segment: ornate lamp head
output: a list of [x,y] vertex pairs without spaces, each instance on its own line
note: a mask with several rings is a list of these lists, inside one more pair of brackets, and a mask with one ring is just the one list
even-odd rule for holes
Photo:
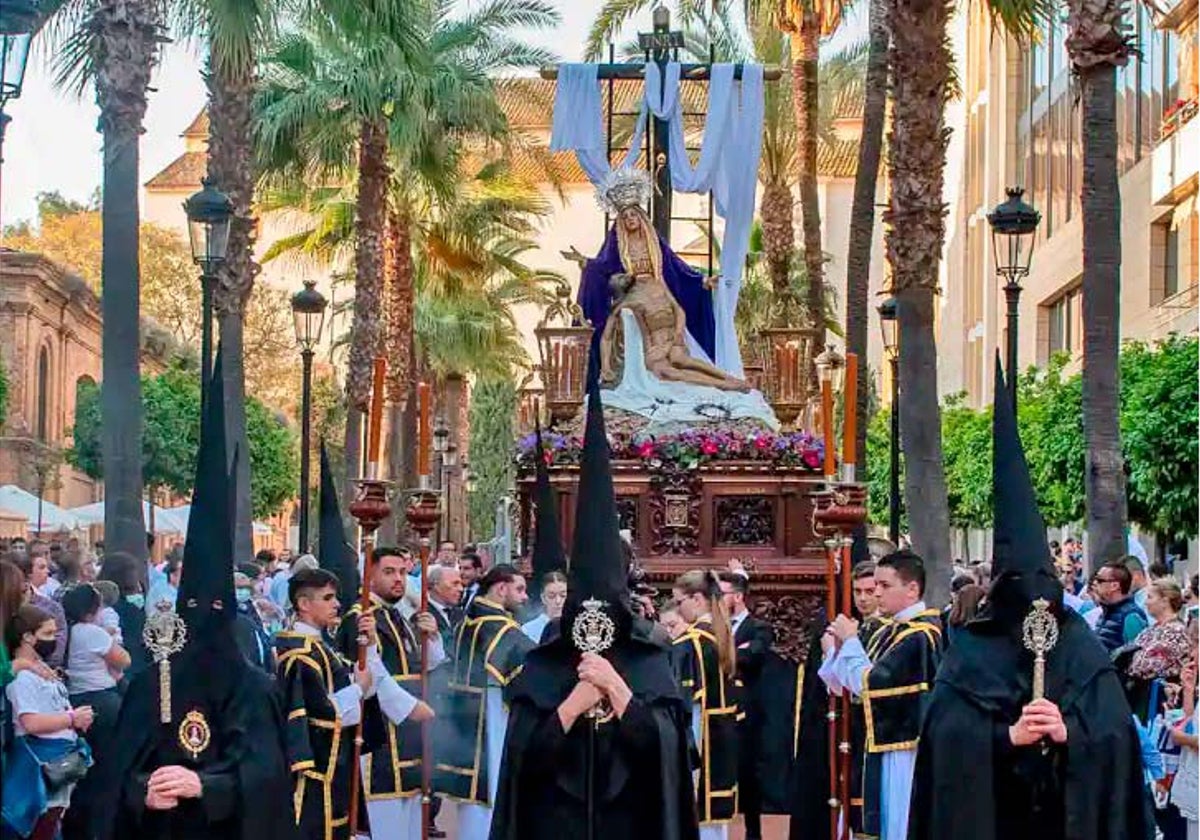
[[616,215],[626,208],[633,206],[640,207],[645,205],[649,198],[651,190],[650,175],[644,170],[632,167],[622,167],[611,171],[596,187],[596,199],[601,208],[609,215]]

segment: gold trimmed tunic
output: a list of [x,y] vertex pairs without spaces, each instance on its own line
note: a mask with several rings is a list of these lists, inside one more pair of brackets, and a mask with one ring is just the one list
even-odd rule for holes
[[701,618],[674,640],[672,654],[677,677],[685,697],[691,700],[694,715],[693,730],[699,729],[696,739],[700,755],[700,770],[697,785],[697,808],[700,825],[728,823],[736,816],[738,809],[738,740],[737,723],[743,716],[739,708],[740,687],[734,678],[726,676],[721,670],[716,639],[710,618]]
[[525,656],[535,645],[522,631],[512,615],[500,605],[482,596],[476,596],[468,607],[466,616],[456,635],[455,648],[443,704],[435,721],[433,738],[434,760],[433,788],[440,794],[464,802],[489,806],[487,689],[507,686],[522,669]]
[[286,739],[288,759],[294,782],[293,807],[300,840],[344,840],[349,837],[350,777],[353,745],[357,727],[344,724],[331,695],[352,684],[352,672],[348,663],[320,638],[297,632],[282,632],[276,635],[277,677],[287,718]]

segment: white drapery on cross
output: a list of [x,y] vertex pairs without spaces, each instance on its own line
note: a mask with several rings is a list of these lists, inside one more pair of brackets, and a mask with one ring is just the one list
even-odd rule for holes
[[[645,65],[645,88],[633,136],[621,166],[636,165],[649,113],[669,123],[670,176],[674,190],[689,193],[713,192],[715,214],[724,221],[720,280],[713,294],[716,329],[716,365],[731,375],[741,378],[743,370],[734,324],[734,320],[753,218],[758,166],[761,153],[763,110],[763,66],[744,63],[740,85],[734,78],[734,64],[715,64],[711,67],[706,118],[699,156],[693,168],[686,148],[682,102],[679,95],[680,63],[670,62],[663,73],[655,62]],[[601,88],[596,64],[564,64],[559,67],[550,149],[556,151],[571,150],[594,185],[611,170],[603,128]]]

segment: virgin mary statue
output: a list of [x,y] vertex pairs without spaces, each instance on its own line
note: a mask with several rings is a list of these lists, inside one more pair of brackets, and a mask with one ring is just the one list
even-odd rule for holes
[[665,422],[685,422],[753,417],[775,426],[775,417],[760,394],[751,391],[748,383],[714,366],[716,335],[711,289],[700,272],[683,262],[660,237],[643,209],[651,187],[648,173],[636,168],[615,169],[597,187],[597,202],[614,220],[599,254],[583,266],[579,305],[594,328],[591,377],[599,377],[605,403]]

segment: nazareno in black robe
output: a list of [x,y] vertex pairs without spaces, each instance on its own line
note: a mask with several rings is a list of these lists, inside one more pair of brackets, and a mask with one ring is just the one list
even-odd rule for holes
[[[106,760],[104,802],[97,827],[98,840],[210,840],[290,840],[295,837],[288,772],[283,748],[282,715],[272,681],[267,675],[245,663],[230,639],[226,651],[210,647],[190,648],[172,659],[172,722],[160,723],[158,667],[153,665],[135,675],[122,703],[111,759]],[[199,773],[205,790],[202,798],[181,800],[176,809],[152,812],[144,806],[148,778],[158,766],[181,765]],[[207,721],[212,738],[207,748],[193,758],[181,742],[180,728],[188,712],[199,712]]]
[[[677,691],[666,647],[651,638],[649,623],[637,618],[630,634],[606,654],[634,694],[622,718],[613,717],[597,726],[595,741],[595,836],[635,840],[696,840],[698,833],[688,751],[689,708]],[[510,713],[503,763],[490,836],[491,840],[570,840],[587,837],[586,795],[588,719],[581,718],[564,734],[556,710],[576,685],[579,656],[568,639],[560,638],[555,622],[548,641],[528,654],[523,671],[506,692]]]
[[1061,616],[1059,641],[1046,658],[1046,697],[1059,706],[1068,730],[1067,745],[1013,747],[1007,731],[1031,696],[1032,655],[996,621],[978,620],[957,635],[940,668],[924,720],[917,756],[909,830],[909,840],[938,840],[969,837],[973,840],[1148,840],[1155,834],[1145,795],[1139,742],[1120,682],[1095,636],[1079,616],[1067,608]]

